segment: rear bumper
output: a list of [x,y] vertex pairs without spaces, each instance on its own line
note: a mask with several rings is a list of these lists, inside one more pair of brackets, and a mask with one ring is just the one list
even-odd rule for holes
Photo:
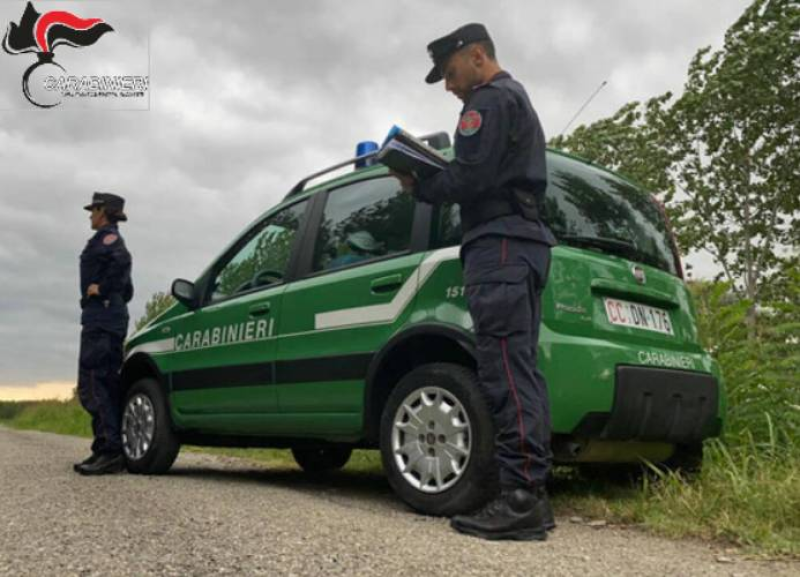
[[616,369],[613,405],[610,412],[588,412],[571,433],[576,438],[622,441],[635,441],[681,443],[697,442],[720,434],[722,423],[719,413],[720,389],[718,380],[712,374],[680,370],[620,365]]

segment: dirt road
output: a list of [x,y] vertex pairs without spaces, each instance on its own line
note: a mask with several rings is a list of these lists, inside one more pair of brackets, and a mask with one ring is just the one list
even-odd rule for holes
[[694,542],[674,542],[619,528],[594,528],[558,519],[559,527],[546,543],[487,542],[453,533],[445,520],[422,517],[407,510],[393,495],[382,476],[341,473],[326,481],[309,481],[296,471],[267,469],[242,460],[183,453],[168,476],[145,477],[126,474],[87,479],[73,473],[71,464],[84,456],[89,442],[78,438],[0,428],[0,575],[332,575],[456,575],[460,576],[617,575],[799,575],[800,564],[746,560],[716,547]]

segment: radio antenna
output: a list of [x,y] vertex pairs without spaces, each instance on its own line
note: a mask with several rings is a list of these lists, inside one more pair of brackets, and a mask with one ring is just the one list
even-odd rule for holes
[[559,135],[559,137],[565,133],[566,131],[578,117],[589,104],[605,86],[607,82],[605,79],[596,90],[580,108],[564,128]]

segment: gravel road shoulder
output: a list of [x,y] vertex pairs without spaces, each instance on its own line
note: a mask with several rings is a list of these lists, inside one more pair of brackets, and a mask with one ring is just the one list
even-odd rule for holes
[[392,493],[382,476],[341,473],[325,481],[309,481],[300,472],[268,468],[243,460],[183,452],[170,474],[156,478],[125,474],[83,479],[72,471],[72,463],[83,458],[89,443],[81,438],[0,428],[0,575],[371,575],[506,575],[606,575],[767,575],[771,577],[800,575],[800,562],[751,561],[714,545],[691,541],[673,541],[618,527],[590,527],[562,520],[554,535],[545,543],[488,542],[452,533],[445,519],[427,518],[409,511]]

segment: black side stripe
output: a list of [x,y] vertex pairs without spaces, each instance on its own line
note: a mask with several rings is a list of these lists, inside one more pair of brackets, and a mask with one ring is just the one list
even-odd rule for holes
[[287,361],[280,361],[276,363],[276,384],[302,383],[309,382],[349,380],[365,379],[369,366],[374,354],[372,353],[315,358]]
[[180,371],[171,374],[172,391],[182,391],[203,389],[260,386],[267,386],[273,384],[284,384],[365,379],[370,363],[374,356],[374,352],[350,355],[237,365]]
[[264,363],[240,365],[181,371],[172,373],[172,391],[180,391],[202,389],[235,387],[258,386],[269,385],[272,381],[273,363]]

